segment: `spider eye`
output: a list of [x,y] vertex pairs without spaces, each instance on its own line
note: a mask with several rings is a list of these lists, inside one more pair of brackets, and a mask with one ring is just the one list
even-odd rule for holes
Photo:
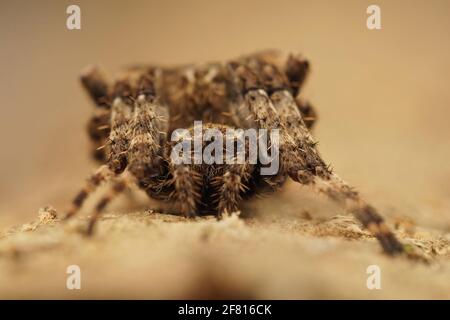
[[110,165],[111,169],[114,173],[118,174],[123,172],[127,165],[127,161],[125,156],[124,155],[120,155],[120,156],[110,161]]
[[138,102],[141,103],[145,103],[146,101],[146,96],[144,94],[140,94],[137,99]]

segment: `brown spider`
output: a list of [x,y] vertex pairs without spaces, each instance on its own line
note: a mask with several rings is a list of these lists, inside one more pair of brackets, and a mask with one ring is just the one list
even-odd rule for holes
[[[73,216],[79,209],[87,197],[102,183],[109,180],[113,181],[111,189],[98,203],[88,226],[88,233],[92,233],[95,222],[107,204],[131,182],[135,183],[151,197],[166,200],[174,204],[178,212],[188,217],[206,213],[214,213],[217,217],[239,210],[240,200],[264,190],[275,190],[283,184],[288,177],[301,184],[310,186],[315,190],[326,195],[352,213],[378,239],[386,253],[393,255],[403,252],[403,247],[384,223],[382,217],[328,167],[319,155],[309,129],[314,125],[316,118],[314,108],[299,97],[300,89],[308,73],[309,63],[298,55],[283,57],[280,53],[269,51],[246,56],[229,62],[171,68],[152,66],[137,66],[127,70],[126,75],[111,85],[104,79],[96,68],[90,68],[81,76],[81,82],[97,105],[94,115],[88,125],[89,136],[94,143],[93,156],[103,164],[87,181],[86,185],[75,198],[66,218]],[[174,164],[169,155],[175,144],[169,138],[176,129],[183,128],[192,133],[194,120],[202,120],[206,126],[224,132],[229,128],[279,129],[279,158],[280,168],[276,174],[266,176],[260,175],[261,163],[221,164]],[[202,140],[202,150],[209,144]],[[246,143],[245,153],[249,154]]]

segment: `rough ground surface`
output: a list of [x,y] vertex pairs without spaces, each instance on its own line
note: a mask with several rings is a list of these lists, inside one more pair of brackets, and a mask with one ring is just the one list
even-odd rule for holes
[[[213,217],[198,218],[194,221],[171,215],[157,213],[151,210],[120,214],[116,212],[106,214],[98,225],[97,232],[91,239],[83,235],[87,219],[81,218],[62,225],[51,209],[41,210],[37,221],[7,230],[0,238],[0,298],[260,298],[264,299],[329,298],[450,298],[450,234],[417,227],[410,221],[401,220],[393,221],[400,239],[429,263],[410,261],[404,258],[390,258],[383,255],[376,241],[349,216],[344,215],[315,219],[305,210],[296,215],[283,215],[270,205],[270,199],[261,200],[263,206],[272,210],[275,214],[239,219],[236,215],[217,222]],[[82,274],[82,290],[66,290],[66,267],[75,264],[80,266]],[[373,263],[381,267],[381,290],[368,290],[366,268]],[[322,207],[327,206],[323,203],[316,203]]]

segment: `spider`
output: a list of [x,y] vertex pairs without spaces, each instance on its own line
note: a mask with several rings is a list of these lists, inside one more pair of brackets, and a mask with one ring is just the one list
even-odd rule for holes
[[[278,190],[288,178],[327,196],[355,216],[379,241],[385,253],[392,255],[403,253],[403,247],[386,225],[374,207],[368,204],[326,164],[317,151],[317,145],[310,132],[316,121],[316,113],[312,106],[300,97],[300,90],[309,72],[309,63],[300,55],[284,55],[276,51],[265,51],[241,57],[222,63],[168,67],[149,65],[131,67],[111,85],[97,67],[90,67],[81,74],[81,82],[96,105],[95,112],[88,124],[88,132],[93,144],[92,154],[101,164],[74,199],[65,217],[70,218],[77,213],[88,196],[102,183],[111,181],[111,187],[98,202],[88,224],[87,233],[92,234],[95,223],[110,201],[133,183],[146,192],[150,197],[170,202],[179,214],[189,217],[212,213],[218,217],[238,211],[242,201],[257,193]],[[228,128],[279,129],[279,171],[275,174],[266,176],[260,175],[261,163],[246,162],[239,164],[173,163],[169,156],[175,144],[169,138],[176,129],[185,128],[189,133],[194,130],[193,123],[196,119],[207,123],[206,128],[214,128],[224,133]],[[202,149],[209,143],[202,141]]]

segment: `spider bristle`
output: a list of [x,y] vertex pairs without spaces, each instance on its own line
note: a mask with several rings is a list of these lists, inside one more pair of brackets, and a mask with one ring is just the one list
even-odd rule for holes
[[106,130],[111,128],[110,125],[104,125],[97,127],[97,130]]
[[243,184],[241,184],[240,183],[239,188],[242,192],[245,192],[249,190],[249,188]]
[[105,144],[97,148],[95,149],[97,150],[101,150],[105,148],[106,146],[106,144]]

